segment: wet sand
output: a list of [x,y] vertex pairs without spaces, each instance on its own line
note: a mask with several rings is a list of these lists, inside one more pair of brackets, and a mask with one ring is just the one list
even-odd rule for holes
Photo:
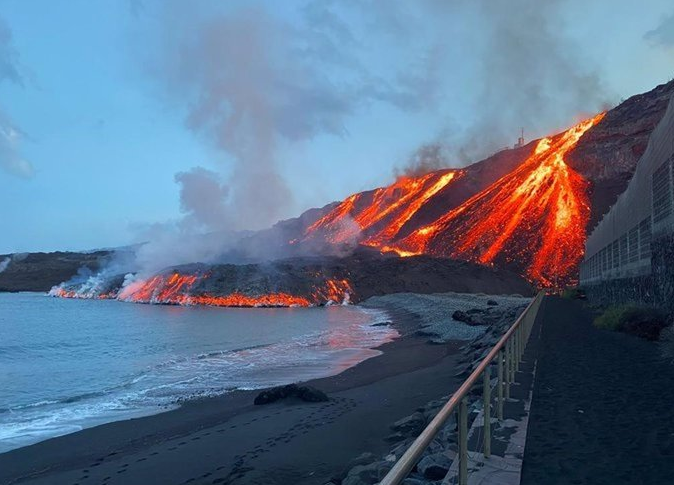
[[260,406],[251,404],[259,391],[237,391],[224,396],[189,402],[178,409],[152,416],[111,423],[0,454],[0,483],[63,484],[184,484],[188,483],[323,484],[347,471],[351,461],[363,452],[384,453],[391,447],[384,439],[392,433],[390,425],[429,401],[450,394],[459,384],[455,375],[458,349],[464,342],[454,341],[443,344],[428,344],[427,338],[414,336],[415,320],[403,312],[396,312],[394,320],[403,337],[379,348],[383,353],[335,376],[307,383],[328,393],[331,401],[323,403],[307,403],[291,400]]

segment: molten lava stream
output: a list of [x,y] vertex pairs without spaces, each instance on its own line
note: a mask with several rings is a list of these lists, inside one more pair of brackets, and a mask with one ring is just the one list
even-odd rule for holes
[[259,295],[249,295],[236,291],[227,295],[203,294],[191,294],[197,280],[208,278],[208,275],[183,275],[176,272],[171,275],[157,275],[147,280],[136,281],[126,286],[119,294],[118,299],[124,301],[142,303],[173,304],[182,305],[203,305],[229,307],[303,307],[328,303],[348,303],[353,291],[347,279],[327,279],[312,290],[311,294],[306,296],[294,295],[284,292],[275,292]]
[[305,232],[304,240],[319,235],[332,243],[343,243],[358,237],[362,232],[375,231],[362,243],[370,246],[379,247],[393,239],[398,233],[405,223],[409,221],[426,202],[460,175],[460,171],[432,172],[418,177],[401,177],[393,184],[387,187],[377,189],[370,193],[362,193],[351,195],[334,209],[311,225]]
[[239,293],[234,293],[224,296],[202,295],[191,296],[186,298],[185,304],[194,305],[201,305],[227,307],[306,307],[311,306],[311,302],[307,298],[292,295],[285,293],[274,293],[258,296],[250,296]]
[[586,226],[590,215],[588,182],[565,163],[564,157],[577,143],[583,134],[603,118],[603,113],[580,123],[557,136],[540,140],[534,153],[515,170],[430,224],[418,229],[390,247],[401,255],[425,253],[474,261],[482,264],[505,263],[516,266],[532,281],[544,287],[559,286],[572,282],[583,252]]

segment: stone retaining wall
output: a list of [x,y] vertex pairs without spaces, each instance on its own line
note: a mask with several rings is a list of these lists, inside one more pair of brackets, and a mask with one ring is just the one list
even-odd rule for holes
[[674,315],[674,235],[668,235],[659,238],[651,243],[652,253],[651,265],[652,269],[651,274],[644,276],[603,281],[597,284],[582,286],[589,300],[595,303],[606,305],[631,303],[654,306]]

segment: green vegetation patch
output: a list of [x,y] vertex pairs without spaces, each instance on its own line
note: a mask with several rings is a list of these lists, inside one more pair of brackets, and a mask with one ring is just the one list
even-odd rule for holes
[[608,330],[625,332],[645,339],[654,341],[658,339],[662,330],[669,325],[666,314],[657,309],[653,308],[633,305],[615,305],[609,307],[599,316],[594,321],[594,325],[599,328]]

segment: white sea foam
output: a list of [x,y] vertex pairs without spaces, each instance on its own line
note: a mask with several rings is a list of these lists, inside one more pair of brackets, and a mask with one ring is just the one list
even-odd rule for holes
[[[42,355],[51,353],[50,359],[72,359],[86,367],[89,359],[93,360],[93,374],[83,371],[76,390],[72,388],[72,380],[65,380],[53,389],[23,389],[34,394],[35,400],[23,401],[9,391],[0,391],[0,452],[102,423],[159,412],[172,408],[183,399],[219,395],[234,389],[255,389],[332,375],[380,353],[374,348],[396,337],[397,333],[392,327],[372,325],[390,320],[382,310],[338,307],[306,309],[205,309],[124,305],[112,302],[42,299],[47,304],[78,315],[85,311],[93,311],[92,321],[113,317],[99,332],[82,322],[69,328],[69,346],[64,348],[61,341],[52,342],[48,335],[32,345],[0,345],[0,365],[4,360],[19,368],[38,352]],[[108,377],[107,369],[96,365],[135,367],[133,359],[147,363],[133,373],[112,372]],[[259,331],[244,332],[240,325],[259,325]],[[16,354],[18,346],[26,350],[18,360],[7,354]],[[223,341],[221,349],[210,342],[215,336]],[[86,338],[101,338],[101,343],[79,338],[78,331]],[[70,314],[63,320],[72,323]],[[158,358],[149,360],[146,353]],[[159,320],[147,320],[148,315]],[[115,340],[121,331],[122,338]]]

